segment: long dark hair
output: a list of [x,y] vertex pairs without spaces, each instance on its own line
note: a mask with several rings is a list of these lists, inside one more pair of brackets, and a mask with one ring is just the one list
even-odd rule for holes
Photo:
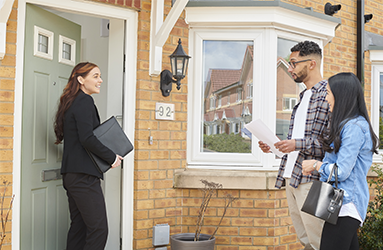
[[60,101],[56,115],[54,125],[54,130],[56,137],[55,144],[60,144],[64,137],[63,131],[64,117],[65,113],[69,108],[78,94],[80,89],[80,84],[77,78],[81,75],[84,79],[94,67],[98,67],[97,65],[89,62],[83,62],[76,65],[73,69],[67,84],[63,91],[63,93],[60,98]]
[[[364,98],[364,94],[359,79],[352,73],[338,73],[328,79],[328,83],[332,93],[333,93],[335,101],[331,115],[330,129],[325,132],[322,136],[323,149],[327,152],[332,152],[334,149],[337,154],[341,145],[340,133],[345,124],[350,120],[359,116],[363,116],[369,124],[370,133],[373,145],[372,146],[372,150],[374,153],[378,153],[377,149],[379,145],[379,141],[378,138],[374,132],[371,125]],[[334,148],[330,148],[330,144],[334,141]]]

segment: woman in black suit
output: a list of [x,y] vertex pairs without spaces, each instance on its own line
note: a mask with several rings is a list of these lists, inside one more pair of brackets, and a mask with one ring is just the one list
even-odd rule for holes
[[104,145],[94,136],[93,131],[100,123],[99,115],[91,95],[100,92],[100,86],[102,82],[100,69],[94,63],[84,62],[75,66],[61,97],[55,121],[54,128],[56,136],[56,145],[64,141],[64,148],[61,171],[63,178],[63,185],[67,192],[71,220],[71,224],[67,238],[67,250],[103,250],[107,241],[108,230],[104,196],[101,189],[100,182],[104,175],[96,167],[88,154],[87,150],[92,152],[106,161],[114,168],[121,164],[122,157],[116,154]]

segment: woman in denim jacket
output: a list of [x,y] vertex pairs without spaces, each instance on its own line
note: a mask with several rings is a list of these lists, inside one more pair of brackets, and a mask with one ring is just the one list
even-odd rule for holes
[[323,148],[326,152],[323,162],[312,160],[303,161],[302,168],[304,174],[309,174],[317,170],[321,176],[321,181],[326,181],[335,162],[338,167],[338,187],[344,190],[343,204],[340,210],[339,217],[336,226],[326,222],[323,229],[320,250],[359,250],[357,231],[358,227],[361,226],[366,216],[369,199],[369,191],[366,177],[372,162],[373,152],[377,153],[378,143],[378,139],[372,128],[367,111],[361,84],[357,77],[352,73],[340,73],[329,78],[327,88],[328,93],[326,99],[330,103],[331,118],[330,127],[322,138]]

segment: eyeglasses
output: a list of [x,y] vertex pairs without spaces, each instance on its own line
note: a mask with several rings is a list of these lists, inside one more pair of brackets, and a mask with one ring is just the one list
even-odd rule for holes
[[294,68],[295,70],[296,64],[303,62],[310,61],[313,59],[306,59],[304,60],[292,62],[288,62],[288,63],[293,70]]

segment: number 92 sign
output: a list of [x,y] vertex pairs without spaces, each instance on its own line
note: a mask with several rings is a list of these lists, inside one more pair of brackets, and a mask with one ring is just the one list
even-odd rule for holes
[[164,120],[174,120],[174,115],[175,113],[174,108],[174,104],[160,103],[156,103],[155,118],[155,119]]

